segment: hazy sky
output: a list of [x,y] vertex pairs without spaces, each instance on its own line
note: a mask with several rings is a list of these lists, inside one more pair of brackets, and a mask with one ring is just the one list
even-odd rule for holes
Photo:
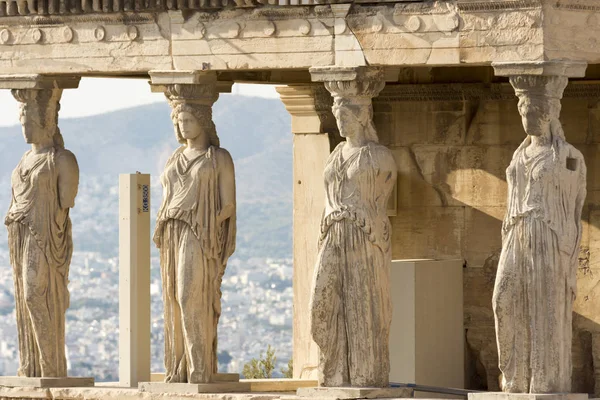
[[[146,79],[111,79],[83,78],[78,89],[72,89],[64,90],[62,95],[60,117],[65,118],[78,117],[99,114],[111,111],[149,103],[166,101],[163,95],[159,93],[152,93]],[[8,90],[0,90],[0,126],[19,124],[17,103]],[[274,86],[264,85],[236,84],[231,92],[242,95],[250,95],[264,97],[278,97]]]

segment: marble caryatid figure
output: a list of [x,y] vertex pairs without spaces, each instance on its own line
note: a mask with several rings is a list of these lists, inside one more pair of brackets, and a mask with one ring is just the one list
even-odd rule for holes
[[378,137],[372,120],[373,114],[371,99],[379,93],[384,85],[383,81],[373,79],[357,81],[331,81],[324,83],[334,98],[333,112],[341,134],[346,140],[337,146],[328,159],[324,172],[326,203],[321,225],[321,234],[310,305],[312,337],[320,348],[319,373],[319,386],[388,387],[390,370],[388,345],[392,312],[390,294],[390,272],[391,256],[390,227],[386,205],[396,180],[397,168],[390,150],[378,143]]
[[59,101],[62,89],[25,89],[11,91],[20,105],[20,119],[24,136],[31,149],[24,154],[12,175],[12,200],[5,220],[8,230],[10,261],[13,267],[20,364],[17,375],[27,377],[67,377],[67,366],[65,352],[65,314],[69,305],[68,276],[73,247],[69,211],[73,206],[78,189],[79,171],[75,156],[65,148],[58,126]]
[[154,240],[160,251],[161,274],[163,289],[165,332],[165,383],[208,383],[217,372],[217,326],[221,311],[221,282],[228,259],[235,250],[236,224],[236,208],[234,166],[230,154],[220,146],[212,116],[212,105],[219,96],[214,83],[198,85],[169,85],[167,95],[172,108],[172,118],[177,139],[182,144],[167,161],[161,180],[164,192],[164,198],[158,214]]
[[503,391],[515,393],[548,393],[569,392],[571,388],[572,307],[576,292],[576,274],[581,233],[581,215],[586,193],[586,167],[582,154],[566,141],[559,118],[562,93],[568,82],[565,76],[511,76],[511,82],[519,99],[518,107],[527,137],[517,149],[507,170],[508,194],[507,210],[502,229],[502,247],[494,290],[493,301]]

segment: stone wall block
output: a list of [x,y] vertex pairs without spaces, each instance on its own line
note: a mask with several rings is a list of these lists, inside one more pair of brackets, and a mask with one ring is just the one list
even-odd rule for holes
[[493,60],[496,62],[509,62],[518,59],[526,59],[532,61],[541,61],[544,57],[544,43],[532,44],[513,45],[501,46],[490,46],[472,47],[464,46],[461,41],[460,50],[461,63],[481,63],[487,60]]
[[589,190],[588,188],[586,199],[585,206],[589,207],[592,209],[599,209],[600,207],[600,190]]
[[438,196],[440,205],[447,206],[461,206],[464,204],[455,200],[455,190],[464,177],[458,172],[460,168],[461,151],[459,147],[452,147],[433,145],[415,145],[410,148],[410,152],[421,178],[429,184],[432,189],[434,189]]
[[[380,143],[386,146],[390,146],[394,139],[395,132],[393,127],[395,118],[391,112],[385,112],[380,111],[382,110],[375,110],[374,112],[373,121],[376,127],[376,128]],[[385,103],[384,108],[389,108],[391,110],[391,106]]]
[[397,216],[389,218],[392,224],[392,259],[436,258],[434,259],[452,259],[461,258],[460,245],[464,230],[464,207],[423,207],[421,208],[406,208],[398,209]]
[[[462,101],[434,102],[402,101],[393,104],[394,121],[389,125],[393,130],[394,134],[389,141],[390,146],[405,146],[429,143],[454,145],[464,143],[466,132],[464,105]],[[381,107],[375,101],[375,109]],[[379,126],[376,119],[376,125],[379,132]]]
[[513,146],[466,146],[461,148],[458,173],[461,178],[456,184],[454,192],[455,199],[467,205],[477,207],[506,206],[507,187],[505,175],[505,169],[512,158]]
[[[594,270],[600,270],[600,210],[595,210],[593,209],[589,211],[588,223],[583,225],[587,227],[588,232],[587,235],[587,245],[589,248],[589,261],[588,265],[589,269]],[[584,210],[586,209],[584,206]]]
[[600,333],[600,269],[579,268],[577,275],[577,297],[574,303],[574,312],[579,315],[577,325],[578,329],[583,329],[592,332]]
[[485,207],[479,208],[465,207],[465,230],[461,247],[461,252],[463,257],[466,261],[467,267],[482,267],[489,258],[494,254],[500,251],[501,247],[501,232],[502,222],[505,212],[505,207]]
[[600,143],[600,107],[596,104],[589,104],[589,110],[588,120],[589,124],[588,129],[589,139],[588,143]]
[[459,111],[434,111],[430,117],[433,123],[431,135],[432,143],[455,145],[463,144],[466,136],[465,115],[464,110]]
[[464,320],[467,346],[466,357],[466,367],[468,387],[493,391],[499,391],[499,380],[500,372],[498,368],[498,358],[494,322],[494,317],[491,305],[495,278],[500,252],[498,248],[498,251],[492,252],[484,262],[482,268],[466,267],[464,271]]
[[394,156],[398,170],[397,208],[424,207],[438,207],[443,205],[443,199],[438,190],[431,185],[431,181],[426,179],[422,174],[421,168],[417,162],[413,152],[409,147],[391,147],[390,149]]
[[504,206],[506,201],[506,193],[505,168],[511,160],[513,150],[511,146],[458,146],[416,145],[411,147],[415,162],[419,169],[420,176],[434,188],[438,194],[442,205],[463,206]]
[[510,144],[514,145],[513,152],[521,142],[526,138],[516,106],[517,100],[511,101],[482,101],[475,113],[471,122],[466,141],[467,144],[488,145],[506,145]]
[[463,269],[464,307],[464,319],[465,329],[480,327],[489,327],[494,328],[494,315],[491,307],[492,301],[493,288],[495,279],[495,274],[497,267],[499,251],[490,255],[488,262],[494,263],[493,268],[478,268],[468,267]]
[[474,389],[487,390],[492,392],[496,392],[500,391],[499,383],[500,371],[498,367],[498,356],[494,326],[489,327],[474,327],[466,329],[466,340],[467,344],[466,359],[466,373],[467,387]]
[[[588,193],[598,190],[600,190],[600,144],[589,144],[587,145],[574,145],[580,151],[581,151],[585,159],[586,164],[587,168],[587,187]],[[588,202],[590,197],[588,194]]]
[[588,136],[590,125],[590,119],[591,111],[589,108],[589,99],[563,99],[562,102],[561,118],[560,119],[568,142],[574,145],[585,144],[588,140]]

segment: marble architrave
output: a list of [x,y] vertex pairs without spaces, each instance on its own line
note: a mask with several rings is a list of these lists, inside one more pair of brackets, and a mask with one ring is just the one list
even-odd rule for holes
[[31,149],[24,154],[12,175],[12,199],[5,221],[8,230],[10,259],[13,270],[19,349],[19,364],[18,377],[3,377],[0,382],[4,386],[50,387],[59,384],[70,386],[93,386],[93,378],[67,378],[67,365],[65,353],[65,313],[69,306],[68,275],[73,247],[69,211],[74,205],[78,188],[79,170],[75,156],[65,148],[58,126],[59,103],[63,87],[76,87],[78,79],[66,79],[66,84],[61,87],[62,80],[37,76],[20,76],[18,81],[2,76],[0,87],[13,86],[12,94],[20,104],[20,117],[25,141],[31,145]]
[[323,81],[335,100],[332,108],[341,136],[347,140],[337,146],[326,163],[324,174],[326,202],[321,225],[319,250],[313,281],[310,309],[312,337],[320,348],[319,373],[319,387],[387,387],[389,383],[389,334],[392,314],[390,294],[390,270],[391,258],[390,225],[387,215],[387,202],[396,181],[397,169],[391,151],[379,143],[372,118],[373,114],[371,99],[381,91],[385,85],[382,70],[366,68],[324,68],[311,68],[313,80]]
[[582,154],[567,142],[559,118],[562,94],[568,82],[567,76],[553,75],[510,74],[510,81],[519,99],[518,108],[527,137],[515,152],[507,171],[508,194],[507,209],[502,228],[502,246],[493,294],[493,303],[499,358],[499,367],[502,373],[501,387],[504,392],[541,394],[568,393],[571,389],[572,355],[572,313],[576,290],[576,275],[580,242],[582,233],[581,216],[586,194],[586,165]]

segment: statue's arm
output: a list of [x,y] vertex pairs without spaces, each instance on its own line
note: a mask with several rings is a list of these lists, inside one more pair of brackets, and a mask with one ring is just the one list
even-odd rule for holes
[[386,188],[384,195],[385,197],[383,204],[387,206],[387,201],[397,181],[397,166],[394,158],[391,152],[387,149],[383,151],[378,152],[376,163],[377,164],[376,175],[377,186],[380,187]]
[[60,206],[64,209],[73,207],[75,203],[75,199],[78,191],[79,177],[79,169],[77,161],[74,155],[70,151],[64,150],[57,155],[56,164],[58,172],[58,189]]
[[[575,214],[574,218],[577,226],[577,238],[576,243],[579,244],[581,239],[582,233],[582,211],[585,200],[587,193],[586,183],[587,169],[583,155],[580,152],[577,156],[578,160],[579,175],[578,182],[578,192],[575,204]],[[577,245],[575,251],[577,257],[579,250]]]
[[226,150],[222,149],[219,153],[219,168],[218,172],[219,176],[218,183],[219,181],[219,193],[221,201],[221,209],[218,213],[217,220],[219,223],[226,220],[234,215],[235,215],[236,209],[235,177],[233,161],[230,154]]

